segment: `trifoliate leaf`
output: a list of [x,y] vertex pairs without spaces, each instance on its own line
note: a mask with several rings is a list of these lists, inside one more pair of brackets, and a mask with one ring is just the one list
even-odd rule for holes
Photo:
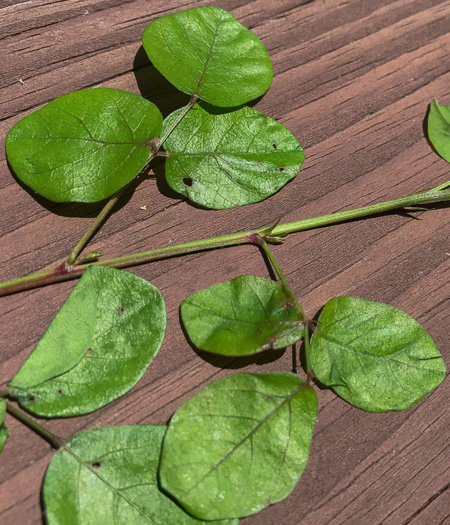
[[67,417],[91,412],[118,398],[133,387],[143,374],[158,351],[164,336],[166,321],[164,301],[159,291],[148,282],[128,272],[92,265],[83,276],[52,322],[41,340],[10,383],[15,389],[12,394],[22,406],[39,415],[49,417]]
[[[264,200],[282,188],[286,183],[297,175],[304,160],[303,150],[295,138],[283,125],[251,108],[246,107],[233,112],[218,114],[208,111],[200,106],[195,106],[183,119],[164,143],[168,156],[166,163],[166,177],[169,184],[173,189],[197,203],[208,208],[219,209],[230,208]],[[164,130],[169,129],[177,118],[182,110],[177,110],[164,121]]]
[[18,178],[36,192],[52,201],[63,202],[71,201],[86,202],[95,202],[109,197],[133,179],[147,163],[151,152],[150,140],[158,136],[162,125],[162,116],[154,104],[134,94],[110,88],[98,88],[77,91],[58,98],[18,122],[7,135],[6,144],[7,157]]
[[293,489],[305,468],[317,412],[316,392],[293,373],[273,373],[269,374],[233,374],[209,385],[177,410],[170,423],[163,445],[160,472],[161,484],[189,513],[201,519],[208,520],[247,516],[285,498]]
[[311,339],[311,363],[315,374],[321,382],[333,388],[337,394],[350,403],[367,411],[380,412],[403,410],[410,407],[438,386],[445,377],[445,366],[441,356],[431,338],[418,322],[404,312],[386,304],[355,297],[338,297],[328,301],[320,315],[317,328]]
[[143,32],[143,46],[154,66],[178,89],[217,106],[236,106],[247,102],[265,93],[271,85],[273,74],[270,58],[262,42],[250,31],[244,27],[229,13],[217,7],[202,6],[159,18],[151,23]]
[[303,336],[303,323],[290,298],[279,283],[251,275],[237,277],[229,281],[215,285],[188,296],[181,304],[181,317],[188,336],[197,348],[218,354],[240,356],[253,354],[266,349],[276,349],[283,348],[298,341]]

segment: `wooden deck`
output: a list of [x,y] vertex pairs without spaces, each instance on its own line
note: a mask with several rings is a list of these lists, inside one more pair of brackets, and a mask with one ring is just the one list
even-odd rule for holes
[[[268,201],[227,211],[207,211],[195,208],[174,194],[163,180],[162,166],[155,168],[156,177],[141,177],[91,242],[89,251],[100,251],[105,258],[210,236],[310,217],[399,197],[443,182],[449,178],[449,165],[434,153],[424,137],[424,120],[429,102],[435,97],[443,104],[450,104],[450,0],[217,0],[217,5],[228,10],[262,39],[272,59],[275,75],[272,87],[255,108],[281,122],[301,141],[307,159],[299,176]],[[293,493],[282,502],[241,521],[246,525],[423,525],[450,524],[450,384],[448,380],[412,409],[400,413],[372,414],[352,407],[329,391],[319,391],[319,414],[307,468]],[[123,89],[147,97],[161,108],[164,115],[186,103],[187,97],[168,84],[149,63],[140,45],[142,31],[154,18],[205,3],[176,0],[2,0],[0,4],[0,141],[19,119],[54,98],[78,89],[101,85]],[[381,301],[403,309],[418,320],[432,336],[449,366],[449,209],[443,204],[435,210],[410,214],[399,212],[288,236],[274,252],[302,306],[311,316],[333,295],[353,295]],[[44,423],[62,438],[95,426],[146,423],[166,423],[175,410],[204,385],[237,369],[257,372],[290,371],[293,357],[289,349],[277,361],[270,355],[242,361],[207,358],[196,353],[186,340],[179,323],[179,304],[189,293],[248,272],[267,277],[269,272],[258,250],[247,246],[202,253],[140,266],[131,270],[161,289],[168,311],[168,332],[158,356],[137,386],[121,399],[88,416]],[[1,281],[28,274],[63,259],[81,236],[101,206],[55,205],[34,196],[15,181],[0,147]],[[9,416],[10,437],[0,459],[0,524],[35,525],[41,524],[40,485],[53,452],[46,442]],[[75,284],[68,282],[0,299],[2,346],[0,361],[0,386],[13,376],[35,345]]]

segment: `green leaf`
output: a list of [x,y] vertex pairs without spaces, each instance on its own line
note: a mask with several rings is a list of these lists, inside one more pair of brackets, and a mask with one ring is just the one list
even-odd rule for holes
[[435,98],[430,105],[430,111],[428,119],[428,134],[429,138],[437,152],[448,162],[450,162],[450,106],[439,105]]
[[163,444],[160,471],[161,484],[190,514],[206,520],[248,516],[284,498],[293,490],[305,467],[317,413],[317,399],[315,391],[293,373],[251,374],[231,374],[211,384],[183,405],[172,418]]
[[148,282],[128,272],[92,265],[86,272],[52,322],[41,340],[10,383],[15,389],[12,394],[24,408],[36,414],[48,417],[65,417],[89,413],[103,406],[124,394],[133,387],[143,374],[158,351],[164,336],[166,321],[164,302],[159,291]]
[[229,13],[220,8],[207,6],[190,9],[160,18],[152,22],[143,32],[143,46],[154,66],[178,89],[188,94],[197,96],[203,100],[218,106],[236,106],[247,102],[265,93],[271,85],[273,74],[270,58],[263,44],[252,32],[245,28]]
[[[207,525],[188,515],[158,488],[157,473],[162,441],[166,426],[138,426],[103,427],[78,434],[71,439],[66,450],[59,450],[54,456],[46,473],[43,490],[48,525],[108,525],[125,523],[131,525]],[[238,522],[221,522],[221,524],[233,525]]]
[[365,410],[375,412],[400,411],[410,407],[438,386],[445,377],[445,365],[438,350],[430,337],[420,324],[404,312],[386,304],[353,297],[339,297],[329,300],[320,315],[317,328],[311,339],[311,363],[315,374],[321,382],[333,388],[337,394],[350,403]]
[[[221,209],[257,202],[265,199],[276,192],[297,175],[304,160],[303,150],[295,138],[283,125],[251,108],[245,107],[237,111],[219,114],[214,114],[199,106],[195,106],[184,118],[164,143],[168,156],[166,163],[166,178],[172,188],[197,203],[208,208]],[[164,121],[163,132],[171,127],[183,109],[174,112]]]
[[6,404],[5,400],[4,398],[0,398],[0,453],[1,453],[4,447],[9,434],[9,433],[4,423],[5,422]]
[[44,197],[57,202],[77,201],[82,202],[95,202],[109,197],[133,179],[146,164],[151,153],[149,141],[159,135],[162,125],[162,117],[155,105],[134,94],[110,88],[98,88],[77,91],[58,98],[18,122],[9,132],[6,141],[6,150],[9,162],[20,180]]
[[290,299],[279,283],[251,275],[245,275],[213,286],[190,295],[181,303],[181,317],[187,333],[194,345],[199,349],[219,354],[240,356],[253,354],[268,349],[281,349],[298,341],[303,336],[303,324]]

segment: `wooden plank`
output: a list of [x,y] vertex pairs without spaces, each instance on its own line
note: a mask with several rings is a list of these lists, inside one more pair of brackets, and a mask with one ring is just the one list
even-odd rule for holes
[[[306,162],[298,178],[265,202],[233,210],[207,211],[195,208],[172,192],[164,181],[163,166],[158,165],[127,191],[122,203],[96,235],[89,247],[108,257],[274,223],[296,220],[390,199],[446,181],[449,166],[432,151],[424,138],[423,121],[431,98],[450,105],[449,41],[450,1],[438,0],[287,0],[263,1],[222,0],[216,4],[230,11],[262,39],[272,58],[275,74],[272,87],[255,108],[281,122],[297,136],[305,149]],[[433,524],[448,522],[449,445],[449,381],[409,411],[391,414],[369,414],[351,407],[328,391],[318,391],[320,408],[309,463],[296,489],[286,500],[242,521],[249,524]],[[97,85],[114,87],[141,94],[156,103],[166,115],[186,102],[187,97],[177,92],[148,62],[139,42],[144,28],[156,17],[207,2],[129,0],[42,1],[0,2],[0,34],[2,53],[0,72],[0,135],[2,142],[11,126],[25,115],[63,93]],[[436,342],[448,364],[449,215],[447,205],[409,215],[401,212],[288,236],[284,244],[273,251],[305,310],[312,316],[333,295],[356,295],[393,304],[418,319]],[[78,431],[99,425],[166,422],[180,404],[213,380],[238,370],[265,372],[292,369],[290,349],[279,357],[273,353],[246,360],[223,359],[192,350],[179,325],[178,303],[195,290],[247,273],[268,277],[265,262],[255,248],[248,246],[186,256],[134,268],[132,272],[149,280],[161,290],[167,304],[168,330],[163,346],[148,372],[128,395],[93,414],[74,419],[44,421],[47,427],[65,439]],[[2,258],[0,279],[4,280],[36,271],[65,257],[102,206],[48,203],[20,186],[8,170],[4,150],[0,148],[0,242]],[[0,523],[41,524],[40,489],[43,475],[52,455],[47,444],[9,416],[10,437],[0,461]],[[0,384],[4,385],[22,364],[75,284],[64,283],[0,299],[3,346],[0,362]]]

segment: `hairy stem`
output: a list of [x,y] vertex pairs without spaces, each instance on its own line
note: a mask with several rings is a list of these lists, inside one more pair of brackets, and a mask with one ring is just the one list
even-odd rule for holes
[[61,265],[54,269],[46,270],[27,276],[11,280],[0,284],[0,296],[14,293],[52,283],[64,281],[80,277],[89,266],[96,265],[117,268],[125,268],[167,258],[228,246],[255,243],[255,234],[269,242],[287,234],[308,230],[380,213],[399,208],[414,206],[420,204],[444,201],[450,200],[450,189],[436,191],[432,190],[377,204],[355,209],[278,225],[270,229],[262,228],[204,239],[128,255],[107,260],[92,262],[80,265],[68,267]]
[[53,448],[57,449],[61,448],[65,446],[65,441],[60,438],[29,417],[25,412],[17,408],[9,402],[6,402],[6,408],[9,413],[18,420],[32,430],[37,434],[42,437],[50,443]]

